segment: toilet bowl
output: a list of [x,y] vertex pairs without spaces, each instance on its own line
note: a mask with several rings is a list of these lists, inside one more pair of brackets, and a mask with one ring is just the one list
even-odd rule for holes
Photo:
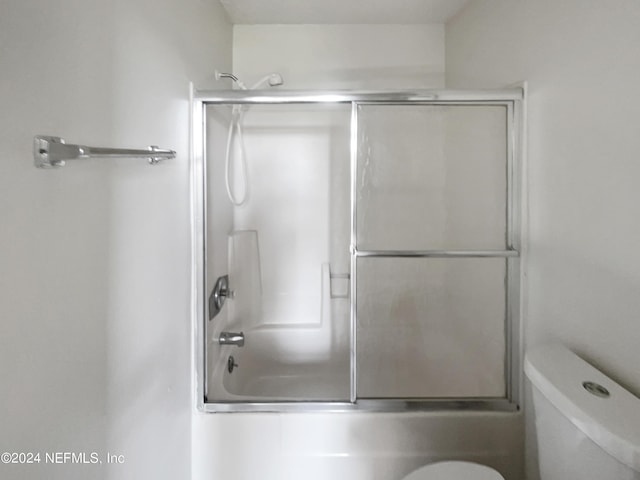
[[431,464],[421,467],[407,475],[403,480],[504,480],[503,476],[495,470],[489,467],[471,462],[459,461],[445,461]]

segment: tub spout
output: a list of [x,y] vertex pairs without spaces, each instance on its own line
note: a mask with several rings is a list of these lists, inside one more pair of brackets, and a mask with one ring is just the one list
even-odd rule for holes
[[235,345],[240,347],[244,346],[244,341],[245,341],[243,332],[238,333],[230,332],[221,332],[218,340],[220,345]]

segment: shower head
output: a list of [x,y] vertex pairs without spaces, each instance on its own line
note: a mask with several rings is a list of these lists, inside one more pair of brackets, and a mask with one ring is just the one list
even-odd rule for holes
[[269,78],[268,82],[270,86],[279,86],[283,84],[284,82],[282,76],[278,73],[272,73],[269,77]]
[[256,89],[262,87],[267,82],[269,86],[273,87],[282,85],[284,83],[282,76],[278,73],[272,73],[267,75],[261,79],[255,84],[250,89]]

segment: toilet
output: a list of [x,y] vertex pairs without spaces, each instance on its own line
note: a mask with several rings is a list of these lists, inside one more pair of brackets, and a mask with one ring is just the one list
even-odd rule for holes
[[528,351],[525,358],[525,373],[530,382],[533,401],[534,425],[530,425],[537,448],[537,462],[540,480],[640,480],[640,399],[595,368],[563,345],[552,344],[539,346]]
[[504,480],[503,476],[495,470],[489,467],[475,463],[463,461],[445,461],[427,465],[419,468],[408,475],[402,480]]

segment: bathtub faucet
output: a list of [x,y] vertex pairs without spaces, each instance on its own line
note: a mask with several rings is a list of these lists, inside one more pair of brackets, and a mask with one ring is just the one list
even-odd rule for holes
[[235,345],[240,347],[244,346],[244,341],[245,341],[243,332],[238,333],[230,332],[221,332],[218,341],[220,345]]

